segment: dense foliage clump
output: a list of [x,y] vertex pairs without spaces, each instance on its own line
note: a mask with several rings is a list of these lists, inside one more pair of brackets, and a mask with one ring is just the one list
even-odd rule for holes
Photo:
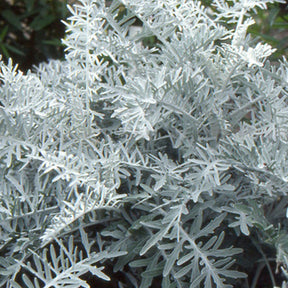
[[53,60],[24,75],[10,61],[7,66],[1,61],[0,112],[0,186],[0,252],[0,286],[9,288],[30,287],[140,287],[258,287],[286,286],[287,273],[288,239],[286,222],[288,182],[288,102],[287,98],[288,64],[285,58],[274,66],[266,60],[274,51],[270,45],[254,42],[246,32],[254,22],[248,13],[257,8],[264,9],[272,0],[213,1],[213,9],[206,8],[198,1],[152,1],[135,0],[111,1],[82,0],[70,8],[71,16],[66,23],[67,33],[63,42],[67,48],[65,61]]

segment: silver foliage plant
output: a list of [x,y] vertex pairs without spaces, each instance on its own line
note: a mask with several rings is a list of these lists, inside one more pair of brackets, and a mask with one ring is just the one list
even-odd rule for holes
[[[69,7],[71,15],[67,22],[67,35],[63,42],[67,46],[66,61],[52,60],[23,75],[11,61],[6,65],[1,61],[0,86],[0,156],[1,193],[0,204],[0,286],[9,288],[36,287],[101,287],[101,284],[93,284],[90,279],[117,282],[118,287],[220,287],[248,287],[246,276],[250,268],[254,276],[251,287],[256,287],[260,270],[266,265],[273,285],[276,286],[275,269],[287,275],[288,240],[286,218],[288,183],[288,66],[286,58],[273,66],[267,59],[274,51],[269,45],[255,42],[247,34],[247,28],[254,22],[248,13],[258,8],[265,9],[272,0],[214,0],[210,8],[205,8],[199,1],[185,0],[124,0],[120,1],[80,0],[73,8]],[[260,251],[255,260],[252,254],[256,250]]]

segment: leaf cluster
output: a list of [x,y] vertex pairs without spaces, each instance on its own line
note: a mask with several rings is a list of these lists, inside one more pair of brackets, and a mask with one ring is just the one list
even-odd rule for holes
[[[288,251],[286,214],[287,206],[287,140],[287,98],[288,64],[285,58],[274,66],[266,59],[275,51],[269,44],[252,42],[247,30],[253,21],[248,12],[257,8],[265,9],[272,0],[230,1],[214,0],[214,10],[207,9],[198,1],[150,1],[134,0],[112,1],[82,0],[69,9],[71,15],[66,22],[67,31],[63,43],[67,47],[65,61],[53,60],[39,65],[34,72],[23,73],[11,63],[0,62],[0,156],[0,221],[1,225],[0,244],[0,286],[5,287],[93,287],[95,279],[117,282],[118,287],[203,287],[207,288],[254,287],[261,282],[261,272],[266,268],[273,286],[285,284],[285,280],[275,276],[271,267],[276,266],[286,275]],[[155,41],[153,45],[146,40],[152,37]]]

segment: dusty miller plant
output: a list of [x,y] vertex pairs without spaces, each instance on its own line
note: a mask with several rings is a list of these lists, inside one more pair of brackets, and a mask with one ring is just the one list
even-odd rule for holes
[[[288,240],[286,218],[288,182],[288,64],[285,58],[274,67],[267,59],[274,51],[269,45],[255,42],[245,32],[253,22],[248,12],[258,8],[265,9],[270,0],[213,0],[212,9],[204,8],[199,1],[158,0],[126,0],[107,3],[103,0],[82,0],[70,10],[72,15],[67,22],[67,36],[63,41],[67,48],[65,61],[50,61],[23,75],[11,61],[6,65],[1,61],[0,88],[0,166],[0,228],[0,286],[9,288],[40,287],[101,287],[97,279],[121,287],[225,287],[255,287],[264,266],[270,274],[271,286],[282,285],[273,275],[281,271],[287,276]],[[246,273],[256,276],[245,281]],[[260,251],[256,256],[251,251]]]

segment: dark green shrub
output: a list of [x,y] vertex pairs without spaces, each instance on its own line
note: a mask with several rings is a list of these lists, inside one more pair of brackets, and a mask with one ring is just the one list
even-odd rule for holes
[[22,70],[27,70],[33,65],[51,58],[59,58],[63,57],[63,48],[60,40],[64,35],[65,28],[61,20],[67,17],[67,0],[0,0],[0,52],[6,60],[11,56],[16,64],[17,62]]
[[266,10],[257,9],[256,13],[255,13],[253,18],[255,19],[256,23],[248,30],[251,35],[258,37],[271,45],[276,48],[277,48],[277,52],[273,54],[272,60],[275,60],[282,57],[284,54],[287,58],[288,52],[288,2],[284,3],[276,3],[269,5],[268,9]]

